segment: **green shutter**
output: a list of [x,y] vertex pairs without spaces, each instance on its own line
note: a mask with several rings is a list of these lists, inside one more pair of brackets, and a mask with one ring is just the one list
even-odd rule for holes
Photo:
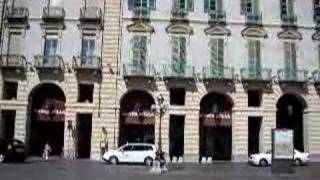
[[193,12],[194,10],[194,4],[193,0],[186,0],[187,2],[188,7],[188,11],[189,11]]
[[255,56],[255,41],[253,40],[249,40],[249,50],[248,48],[249,52],[249,75],[250,77],[255,76],[256,69]]
[[138,36],[134,36],[132,40],[131,41],[131,47],[130,58],[133,63],[134,64],[138,64],[139,60],[139,38]]
[[284,74],[286,79],[289,78],[290,78],[291,66],[291,46],[290,44],[292,43],[286,42],[284,43],[285,59],[285,65]]
[[139,48],[140,56],[139,60],[140,68],[145,72],[146,67],[147,53],[147,37],[145,36],[140,36]]
[[246,13],[252,13],[253,11],[253,2],[252,1],[254,0],[247,0],[246,5]]
[[216,39],[211,39],[211,53],[210,62],[212,70],[213,75],[216,77],[220,77],[223,75],[224,57],[224,40],[220,38],[219,39],[215,38]]
[[296,72],[297,68],[296,61],[296,44],[295,43],[291,43],[291,67],[292,71]]
[[288,12],[287,12],[289,16],[295,15],[294,14],[294,7],[293,0],[288,0],[287,4],[288,2],[287,7],[288,5]]
[[149,0],[149,4],[150,10],[156,10],[156,0]]
[[259,13],[260,9],[260,7],[259,0],[252,0],[253,4],[253,11],[252,12],[257,15]]
[[255,58],[256,70],[256,74],[259,78],[261,75],[261,50],[260,41],[256,40],[258,41],[255,41]]
[[241,14],[246,14],[247,10],[247,0],[241,0],[241,7],[240,5],[241,10]]
[[223,4],[222,0],[216,0],[216,11],[221,12],[223,8]]
[[128,8],[129,10],[133,10],[134,9],[136,0],[128,0]]
[[209,1],[211,0],[204,0],[204,12],[207,13],[209,9]]
[[279,1],[281,2],[280,7],[281,5],[281,16],[283,16],[287,15],[287,0],[283,0]]

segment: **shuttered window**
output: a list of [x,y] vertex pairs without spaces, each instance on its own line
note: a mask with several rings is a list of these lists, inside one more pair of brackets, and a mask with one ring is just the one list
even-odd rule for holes
[[187,56],[186,47],[186,38],[182,36],[174,36],[172,39],[172,67],[175,72],[180,73],[184,73],[186,64],[186,54]]
[[210,42],[211,46],[211,53],[210,62],[213,73],[217,74],[217,73],[221,74],[223,72],[224,60],[224,39],[220,38],[215,38],[210,40],[212,41]]
[[222,11],[223,7],[223,3],[222,0],[204,0],[204,12],[215,11]]
[[91,58],[96,56],[96,42],[94,38],[89,36],[90,37],[84,37],[82,40],[82,46],[81,53],[81,57],[85,59],[86,58]]
[[249,74],[251,76],[256,77],[261,75],[261,58],[260,41],[258,40],[249,40]]
[[8,54],[11,55],[15,55],[19,54],[21,49],[20,50],[21,38],[21,34],[17,33],[10,33],[9,38]]
[[193,0],[174,0],[173,3],[174,8],[179,9],[185,9],[189,11],[193,11],[194,9],[194,4]]
[[281,0],[280,3],[281,1],[280,7],[281,5],[281,16],[293,16],[294,14],[294,3],[293,1],[295,0]]
[[129,10],[133,10],[136,7],[142,7],[149,8],[151,10],[156,10],[156,0],[128,0],[128,8]]
[[44,56],[47,57],[55,56],[57,52],[58,40],[57,38],[53,37],[47,37],[45,40]]
[[291,78],[295,76],[297,68],[296,61],[296,44],[292,42],[286,42],[284,43],[285,59],[285,75],[287,78]]
[[260,0],[241,0],[241,14],[248,14],[246,13],[252,14],[256,14],[260,13]]
[[131,56],[130,58],[133,64],[138,66],[143,70],[145,70],[147,57],[147,36],[141,35],[138,35],[134,36],[131,42],[131,50],[130,54]]

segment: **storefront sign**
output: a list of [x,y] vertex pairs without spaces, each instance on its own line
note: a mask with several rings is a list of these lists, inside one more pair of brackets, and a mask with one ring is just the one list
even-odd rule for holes
[[145,112],[134,112],[122,113],[122,114],[125,118],[125,122],[126,124],[135,125],[154,125],[155,123],[155,117],[154,113],[147,111],[143,111]]
[[273,132],[273,159],[293,159],[294,152],[293,137],[293,130],[285,129],[274,129]]
[[200,117],[203,121],[202,120],[202,125],[210,127],[219,126],[224,126],[228,127],[232,126],[232,121],[231,114],[228,112],[224,112],[222,113],[218,113],[212,114],[214,113],[206,114],[201,114]]

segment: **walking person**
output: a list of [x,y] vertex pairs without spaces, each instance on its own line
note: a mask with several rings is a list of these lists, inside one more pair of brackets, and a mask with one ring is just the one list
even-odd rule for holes
[[49,158],[49,156],[52,150],[50,144],[47,142],[44,147],[43,153],[42,156],[45,161],[47,161]]
[[101,152],[101,156],[102,158],[104,154],[108,149],[108,144],[107,133],[107,129],[104,127],[102,127],[102,130],[100,134],[100,146]]

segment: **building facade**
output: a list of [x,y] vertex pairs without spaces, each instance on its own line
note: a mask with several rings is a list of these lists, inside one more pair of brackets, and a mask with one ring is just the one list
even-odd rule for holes
[[[147,142],[159,144],[173,159],[178,157],[187,162],[198,162],[204,160],[219,160],[246,161],[250,153],[263,152],[271,149],[271,130],[276,127],[294,129],[295,134],[294,143],[296,149],[310,152],[313,160],[320,156],[320,105],[319,86],[320,78],[319,35],[318,26],[320,11],[318,1],[289,0],[266,1],[258,0],[160,0],[71,0],[67,1],[57,0],[40,1],[8,0],[5,4],[0,83],[1,137],[6,139],[14,137],[25,141],[31,155],[39,155],[45,142],[51,142],[55,155],[62,154],[66,157],[100,159],[101,128],[106,126],[109,149],[115,148],[127,142]],[[161,96],[164,101],[160,106]]]

